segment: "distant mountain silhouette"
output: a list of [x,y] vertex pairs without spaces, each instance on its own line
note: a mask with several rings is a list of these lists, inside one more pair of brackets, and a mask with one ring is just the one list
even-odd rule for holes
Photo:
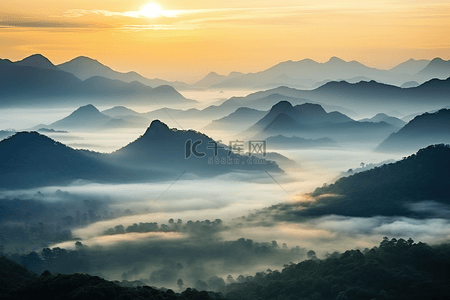
[[141,116],[141,114],[133,110],[123,106],[116,106],[110,109],[104,110],[101,113],[111,117],[114,118],[126,115],[133,116]]
[[243,105],[253,108],[262,109],[266,109],[263,107],[255,107],[255,103],[260,99],[276,94],[278,94],[296,99],[306,99],[310,102],[346,107],[350,107],[354,110],[365,113],[373,113],[373,111],[382,111],[389,107],[390,111],[394,109],[408,113],[420,110],[428,110],[433,106],[437,108],[448,104],[448,95],[450,92],[450,78],[445,80],[433,79],[424,83],[417,87],[405,89],[395,86],[380,83],[373,81],[367,82],[363,81],[353,84],[344,81],[338,82],[333,81],[313,90],[301,90],[285,87],[281,87],[274,89],[252,93],[245,97],[233,97],[232,99],[239,102]]
[[33,67],[43,69],[47,69],[57,71],[59,71],[58,67],[55,66],[52,62],[42,55],[40,54],[35,54],[14,63],[14,64],[18,66],[22,66]]
[[423,201],[433,201],[448,204],[448,190],[450,179],[450,146],[441,144],[430,146],[398,162],[384,165],[368,171],[358,173],[352,176],[341,178],[333,184],[316,189],[312,195],[321,199],[304,210],[296,208],[298,215],[309,216],[329,215],[331,214],[362,217],[383,216],[403,216],[428,217],[434,213],[439,213],[434,209],[420,211],[411,209],[413,204]]
[[404,74],[413,75],[417,73],[426,67],[430,62],[430,60],[421,59],[421,60],[410,59],[390,69],[389,71],[399,74]]
[[[114,120],[115,119],[103,114],[93,105],[89,104],[81,107],[76,110],[68,116],[60,120],[53,123],[48,126],[53,129],[66,130],[89,130],[106,129],[114,126]],[[129,128],[132,124],[122,124],[124,125],[128,125]]]
[[418,116],[427,112],[429,113],[433,113],[437,112],[442,109],[450,109],[450,106],[446,106],[435,110],[425,111],[413,113],[408,115],[401,118],[402,121],[407,122],[411,121],[413,119],[417,116]]
[[262,131],[267,132],[275,132],[279,130],[296,132],[300,129],[306,129],[312,126],[324,123],[340,123],[352,121],[352,119],[344,115],[337,112],[328,113],[318,104],[305,103],[294,107],[289,101],[281,101],[273,106],[271,110],[260,120],[256,124],[249,128],[248,132],[258,132]]
[[117,167],[91,156],[80,150],[75,150],[36,132],[20,132],[4,140],[0,141],[0,174],[0,188],[4,188],[11,189],[53,185],[67,184],[77,180],[82,180],[100,182],[129,182],[132,178],[136,181],[136,177],[133,172],[126,171],[122,168]]
[[211,86],[219,83],[224,80],[229,78],[229,77],[224,75],[220,75],[215,72],[211,72],[208,74],[202,79],[193,84],[192,86],[200,88],[207,88]]
[[302,89],[314,89],[330,81],[346,81],[350,83],[356,83],[362,80],[367,81],[376,80],[377,82],[399,86],[406,82],[415,80],[421,83],[434,78],[446,79],[449,75],[444,75],[438,70],[431,68],[422,72],[431,62],[424,59],[418,60],[410,59],[388,70],[384,70],[368,67],[356,61],[347,62],[337,57],[333,57],[325,63],[320,63],[310,59],[305,59],[298,61],[287,61],[279,63],[272,67],[255,73],[241,74],[237,78],[215,76],[210,82],[204,81],[202,85],[204,87],[211,83],[209,88],[218,89],[234,89],[238,88],[243,89],[266,89],[281,86],[285,86]]
[[371,79],[367,77],[362,76],[358,76],[356,77],[344,79],[341,78],[336,80],[332,80],[328,79],[320,82],[315,83],[317,84],[312,85],[310,89],[315,89],[329,82],[336,81],[345,81],[349,83],[357,83],[361,81],[370,81]]
[[[228,145],[215,144],[213,140],[207,136],[193,130],[185,131],[170,129],[163,123],[156,119],[142,136],[133,142],[111,154],[104,154],[83,150],[75,150],[44,135],[34,132],[20,132],[0,141],[0,188],[15,189],[54,185],[64,185],[79,180],[83,182],[114,183],[125,183],[174,179],[184,172],[204,177],[213,176],[234,171],[262,171],[282,172],[278,165],[273,161],[238,155],[228,151]],[[80,110],[86,114],[98,114],[93,108],[88,106]],[[206,154],[202,157],[195,156],[196,151]],[[189,139],[192,147],[187,148],[186,144]],[[216,157],[214,145],[218,145]],[[189,150],[191,155],[187,156]],[[197,141],[202,142],[197,145]]]
[[[312,86],[318,82],[326,80],[335,80],[355,78],[360,76],[383,82],[394,84],[401,84],[406,81],[410,80],[411,76],[402,75],[386,70],[381,70],[368,67],[358,62],[354,61],[347,62],[337,57],[333,57],[325,63],[319,63],[310,59],[306,59],[294,62],[290,60],[278,64],[266,70],[255,73],[246,74],[236,78],[227,79],[210,87],[215,88],[251,88],[269,86],[274,84],[290,86],[295,85]],[[283,81],[283,77],[288,80]]]
[[99,76],[115,80],[118,80],[129,83],[136,81],[148,86],[155,87],[162,85],[170,85],[176,88],[184,88],[188,87],[188,84],[181,82],[171,82],[159,79],[148,79],[135,72],[129,72],[125,73],[114,71],[109,67],[102,64],[96,60],[84,56],[80,56],[57,66],[60,70],[71,73],[80,79],[85,80],[94,76]]
[[267,112],[249,108],[245,107],[240,107],[234,112],[224,117],[217,120],[214,120],[203,129],[213,130],[234,131],[241,131],[254,123],[263,117]]
[[144,116],[144,114],[139,113],[127,108],[123,106],[116,106],[112,108],[102,111],[102,113],[113,118],[120,119],[121,119],[129,123],[131,123],[143,125],[147,125],[150,123],[150,119]]
[[367,118],[359,120],[361,122],[385,122],[399,128],[403,127],[406,123],[407,122],[402,121],[402,120],[395,117],[389,116],[383,113],[380,113],[371,118]]
[[[184,172],[193,173],[199,176],[210,176],[232,171],[234,170],[281,171],[277,164],[271,161],[267,161],[263,164],[249,163],[251,159],[247,156],[240,156],[228,151],[227,145],[216,144],[212,139],[201,133],[191,130],[181,130],[171,129],[165,124],[158,120],[154,120],[146,131],[141,137],[124,147],[112,153],[111,156],[115,161],[119,161],[128,165],[142,168],[149,165],[163,169],[169,169],[180,173]],[[195,150],[204,155],[200,157],[195,155]],[[213,148],[217,145],[217,150]]]
[[274,105],[281,101],[288,101],[293,105],[302,104],[306,102],[314,104],[318,104],[328,111],[338,111],[350,115],[358,115],[354,111],[344,107],[331,104],[325,104],[321,102],[312,101],[308,99],[297,96],[299,90],[292,88],[282,86],[277,88],[265,91],[257,92],[250,94],[244,97],[233,97],[226,101],[222,103],[230,102],[239,103],[241,107],[247,107],[262,110],[268,110]]
[[[158,103],[163,104],[192,104],[196,101],[186,99],[171,86],[160,86],[154,89],[139,82],[128,83],[101,77],[92,77],[83,82],[70,73],[50,68],[43,68],[45,58],[38,55],[24,60],[25,67],[3,59],[0,64],[0,107],[28,106],[59,105],[66,103],[76,103],[84,102],[87,97],[95,104],[128,103],[133,103],[151,105]],[[28,65],[40,65],[38,67]]]
[[416,117],[397,132],[392,134],[377,147],[376,151],[389,152],[410,152],[427,146],[433,144],[446,143],[450,143],[450,109],[442,109],[435,113],[426,113]]
[[0,140],[1,140],[7,137],[14,135],[16,133],[15,131],[5,130],[0,130]]
[[293,107],[288,101],[282,101],[272,107],[268,114],[248,129],[241,134],[243,135],[261,139],[280,134],[288,137],[293,135],[300,136],[304,138],[311,138],[315,139],[328,137],[339,142],[341,141],[350,142],[365,141],[368,139],[376,140],[385,138],[386,136],[395,131],[395,127],[384,122],[377,123],[367,122],[358,122],[338,112],[333,112],[327,113],[320,105],[316,104],[307,103]]
[[434,78],[441,79],[446,79],[450,77],[450,60],[448,61],[443,60],[440,58],[436,58],[429,62],[427,66],[416,74],[416,77],[422,79]]

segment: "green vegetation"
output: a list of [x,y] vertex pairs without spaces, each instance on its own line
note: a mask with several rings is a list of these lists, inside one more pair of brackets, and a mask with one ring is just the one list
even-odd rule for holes
[[370,250],[350,250],[340,255],[336,253],[323,260],[313,258],[297,264],[291,264],[280,272],[259,273],[250,281],[243,283],[235,283],[227,286],[226,298],[230,300],[247,299],[307,300],[332,299],[359,299],[447,299],[450,294],[450,245],[446,244],[432,247],[420,242],[415,244],[410,238],[409,241],[384,238],[380,245]]

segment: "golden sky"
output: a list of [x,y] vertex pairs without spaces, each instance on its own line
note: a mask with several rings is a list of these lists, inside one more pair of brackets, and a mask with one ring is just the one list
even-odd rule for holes
[[253,72],[262,70],[282,61],[310,58],[323,63],[333,56],[337,56],[345,60],[357,60],[371,67],[387,68],[411,58],[420,59],[431,59],[438,56],[444,59],[450,59],[450,1],[406,0],[344,0],[340,1],[320,0],[311,1],[297,0],[262,0],[258,1],[240,0],[217,1],[195,0],[126,0],[16,0],[2,2],[0,9],[0,58],[18,60],[35,53],[43,54],[56,64],[62,63],[80,55],[89,56],[119,71],[136,71],[147,77],[194,82],[213,70],[224,75],[232,71]]

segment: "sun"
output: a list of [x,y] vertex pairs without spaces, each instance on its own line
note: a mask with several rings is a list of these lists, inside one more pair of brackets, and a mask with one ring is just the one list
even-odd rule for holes
[[163,10],[162,9],[158,4],[154,3],[151,3],[147,4],[139,11],[140,15],[150,18],[154,18],[159,16],[162,15]]

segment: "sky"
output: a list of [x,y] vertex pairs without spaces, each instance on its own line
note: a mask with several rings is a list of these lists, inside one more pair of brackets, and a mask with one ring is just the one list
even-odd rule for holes
[[118,71],[124,72],[134,70],[147,77],[195,82],[211,71],[226,75],[231,71],[256,72],[270,67],[282,61],[310,58],[323,63],[333,56],[337,56],[347,61],[356,60],[371,67],[389,68],[409,59],[431,59],[435,57],[450,59],[450,2],[425,0],[344,0],[340,1],[320,0],[313,1],[295,0],[262,0],[258,1],[240,0],[217,1],[195,0],[188,1],[174,0],[39,0],[2,1],[0,9],[0,58],[19,60],[36,53],[42,54],[56,64],[62,63],[81,55],[96,59]]

